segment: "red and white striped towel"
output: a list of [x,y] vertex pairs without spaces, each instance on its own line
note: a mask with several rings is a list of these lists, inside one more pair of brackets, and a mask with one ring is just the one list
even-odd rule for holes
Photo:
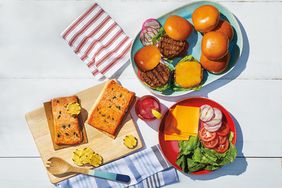
[[90,69],[95,78],[99,79],[104,76],[109,78],[129,60],[129,53],[132,41],[124,32],[116,22],[96,3],[92,6],[63,31],[61,35],[67,42],[68,44],[80,58],[84,62],[85,62]]

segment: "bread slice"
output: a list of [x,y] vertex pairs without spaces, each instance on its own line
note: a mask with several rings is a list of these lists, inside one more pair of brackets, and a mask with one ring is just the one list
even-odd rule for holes
[[126,115],[127,112],[131,103],[135,97],[135,93],[130,91],[123,87],[114,80],[109,80],[105,85],[101,93],[94,104],[90,112],[89,119],[88,117],[87,123],[113,138],[115,138],[121,125],[122,121]]
[[67,112],[67,106],[68,104],[77,102],[78,104],[78,98],[75,96],[71,96],[69,97],[64,97],[52,99],[51,102],[52,112],[54,124],[54,142],[58,145],[73,145],[81,143],[83,139],[81,128],[79,124],[79,120],[77,116],[72,115]]

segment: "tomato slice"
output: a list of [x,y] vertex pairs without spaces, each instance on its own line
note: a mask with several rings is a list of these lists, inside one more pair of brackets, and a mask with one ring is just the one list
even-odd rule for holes
[[227,136],[218,136],[218,139],[220,144],[224,144],[226,142],[227,138]]
[[219,153],[223,153],[227,151],[229,147],[229,141],[226,139],[225,143],[221,144],[220,144],[214,149]]
[[202,144],[207,148],[211,149],[215,148],[218,144],[219,143],[219,139],[213,139],[213,140],[205,142],[206,141],[202,141]]
[[207,142],[208,142],[215,139],[216,138],[216,134],[215,132],[211,132],[207,131],[204,127],[202,127],[199,132],[199,136],[202,141]]
[[229,126],[225,124],[227,123],[223,122],[221,128],[217,131],[215,132],[220,136],[227,136],[229,134],[230,130]]

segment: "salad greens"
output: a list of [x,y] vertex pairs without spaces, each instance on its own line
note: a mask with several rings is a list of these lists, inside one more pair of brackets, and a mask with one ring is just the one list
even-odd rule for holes
[[165,31],[163,27],[161,27],[156,35],[153,37],[152,38],[153,45],[155,45],[159,42],[161,38],[165,33]]
[[179,144],[179,148],[180,150],[177,159],[176,164],[181,167],[183,171],[187,173],[189,172],[193,172],[201,170],[215,170],[221,167],[234,161],[236,157],[237,153],[236,147],[232,144],[233,136],[234,138],[234,133],[230,131],[229,140],[229,144],[230,142],[229,149],[224,153],[219,153],[214,150],[206,148],[202,145],[197,136],[190,136],[189,140],[187,141],[180,141]]
[[191,55],[186,55],[186,56],[182,58],[179,62],[191,61],[195,61],[193,60],[198,61]]

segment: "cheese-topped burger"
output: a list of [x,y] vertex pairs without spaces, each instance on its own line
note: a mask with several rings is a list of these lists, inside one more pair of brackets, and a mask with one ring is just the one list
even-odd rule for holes
[[167,65],[163,63],[161,63],[161,56],[160,51],[156,46],[150,45],[142,48],[138,51],[137,52],[134,57],[134,60],[139,70],[139,76],[142,81],[151,88],[160,91],[162,91],[168,88],[171,75],[171,71]]
[[192,58],[180,62],[176,65],[174,75],[174,84],[176,87],[187,88],[185,89],[192,88],[199,86],[201,84],[203,77],[203,70],[201,64]]
[[186,40],[192,32],[193,28],[190,22],[187,20],[179,16],[175,15],[168,17],[164,25],[164,29],[165,33],[161,38],[159,42],[158,46],[162,55],[165,57],[170,59],[175,57],[184,55],[188,48],[188,43]]

